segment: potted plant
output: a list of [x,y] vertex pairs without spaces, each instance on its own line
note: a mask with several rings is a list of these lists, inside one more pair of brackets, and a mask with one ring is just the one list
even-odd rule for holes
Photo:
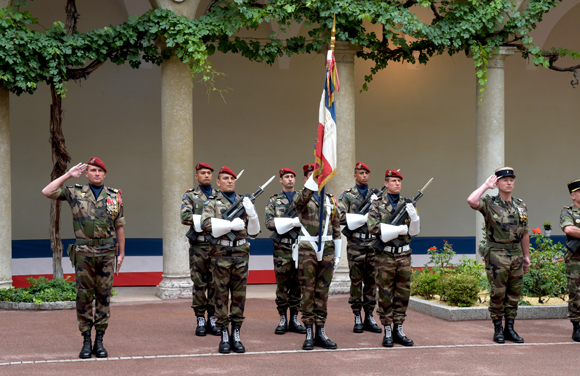
[[551,233],[552,226],[550,222],[546,222],[543,224],[545,235],[546,237],[550,237]]

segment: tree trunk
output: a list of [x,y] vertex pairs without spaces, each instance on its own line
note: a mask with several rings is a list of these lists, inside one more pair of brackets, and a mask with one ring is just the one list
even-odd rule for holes
[[[57,93],[53,83],[50,87],[52,96],[50,130],[50,141],[52,149],[52,153],[53,169],[51,173],[51,182],[66,173],[67,164],[70,160],[70,156],[66,150],[64,137],[62,131],[62,99]],[[51,248],[53,256],[53,278],[63,278],[62,259],[62,255],[63,247],[60,235],[60,216],[61,202],[56,200],[51,203],[50,218],[50,232]]]

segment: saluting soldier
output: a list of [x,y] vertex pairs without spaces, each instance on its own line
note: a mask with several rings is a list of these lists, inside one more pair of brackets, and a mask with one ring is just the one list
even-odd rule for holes
[[[240,217],[229,221],[223,219],[222,212],[230,208],[235,201],[243,197],[235,193],[235,188],[237,176],[229,167],[224,166],[219,170],[217,182],[219,190],[215,196],[210,196],[204,205],[201,218],[202,230],[211,235],[216,240],[210,239],[210,250],[211,268],[215,289],[215,307],[217,319],[217,325],[221,332],[221,340],[219,346],[219,353],[228,353],[232,350],[237,353],[245,353],[245,348],[240,339],[240,329],[245,317],[243,316],[245,304],[248,272],[249,252],[250,247],[247,240],[248,236],[256,237],[260,231],[260,225],[254,205],[248,197],[243,198],[243,205],[246,212]],[[235,237],[232,242],[226,235],[232,231]],[[229,324],[232,323],[232,334],[230,339]],[[229,312],[227,307],[231,296],[231,304]]]
[[[278,312],[281,320],[275,330],[275,334],[284,334],[288,331],[305,334],[307,329],[298,322],[298,312],[301,300],[301,293],[298,272],[292,257],[292,246],[297,242],[297,238],[293,238],[288,235],[291,230],[300,231],[300,222],[297,216],[293,217],[284,216],[293,208],[293,199],[296,193],[294,189],[296,174],[292,169],[282,168],[279,172],[282,191],[272,196],[267,203],[265,210],[265,224],[267,229],[275,232],[279,235],[274,242],[274,268],[277,286],[276,291],[276,303]],[[290,309],[290,321],[288,322],[287,313]]]
[[[377,313],[384,328],[384,335],[382,343],[383,347],[392,347],[396,343],[406,346],[413,346],[414,342],[404,334],[402,326],[405,320],[410,296],[410,281],[412,272],[410,243],[413,237],[420,233],[420,219],[410,199],[402,198],[400,194],[403,177],[397,170],[388,169],[385,174],[386,194],[379,200],[373,202],[368,219],[369,232],[380,237],[381,242],[378,243],[382,249],[377,249],[375,261],[376,281],[379,293]],[[408,217],[403,225],[386,224],[400,205],[406,206],[402,209],[407,211]]]
[[[192,307],[197,319],[196,336],[205,336],[208,331],[213,335],[219,336],[221,333],[216,324],[214,300],[215,293],[210,266],[210,246],[206,238],[206,234],[201,227],[201,215],[204,204],[208,198],[217,194],[211,185],[214,170],[208,163],[197,163],[195,177],[199,184],[197,188],[188,190],[182,198],[181,211],[181,223],[190,227],[187,235],[190,244],[189,255],[191,277],[193,284],[193,292]],[[204,315],[207,311],[207,321]]]
[[[313,163],[303,166],[305,184],[303,189],[296,194],[293,200],[301,225],[304,229],[299,238],[297,259],[299,276],[302,293],[302,320],[306,328],[306,338],[303,344],[303,350],[312,350],[315,345],[328,349],[337,349],[337,344],[331,341],[326,335],[324,327],[327,315],[327,304],[329,288],[332,280],[333,271],[339,264],[341,251],[340,214],[337,203],[333,195],[327,194],[323,198],[318,195],[318,184],[313,180],[312,175],[314,168]],[[323,251],[318,253],[318,242],[319,232],[322,232]],[[319,228],[321,204],[324,208],[323,215],[322,228]],[[313,324],[316,324],[316,333],[313,337]]]
[[[93,353],[98,358],[104,358],[109,355],[103,344],[103,339],[110,317],[110,299],[114,276],[116,246],[114,240],[116,235],[119,252],[116,265],[118,271],[122,264],[125,253],[125,241],[124,226],[126,222],[123,215],[123,204],[120,190],[103,186],[107,171],[104,163],[98,157],[92,157],[87,164],[79,163],[63,175],[46,186],[41,192],[47,197],[56,200],[67,200],[72,209],[73,224],[76,240],[74,246],[69,247],[68,252],[74,265],[77,295],[76,302],[78,326],[84,338],[79,358],[90,358]],[[88,179],[88,184],[62,187],[64,183],[71,178],[79,178],[83,171]],[[96,332],[94,347],[91,342],[91,330],[94,325]],[[93,300],[97,302],[93,316]]]
[[[527,211],[526,205],[521,199],[512,197],[515,181],[515,174],[512,167],[503,167],[497,169],[486,181],[468,197],[467,202],[474,210],[478,210],[484,216],[487,246],[480,248],[480,254],[485,260],[486,271],[491,287],[489,311],[494,324],[494,333],[493,340],[497,343],[503,343],[507,340],[518,343],[523,343],[524,339],[520,337],[514,329],[514,321],[517,315],[518,304],[522,294],[523,284],[523,277],[530,265],[529,250],[529,233]],[[481,197],[486,190],[498,188],[498,195]],[[502,320],[505,316],[505,330],[502,326]]]
[[[361,333],[365,330],[376,333],[382,333],[381,329],[374,320],[373,313],[376,303],[375,262],[375,250],[373,246],[375,235],[370,234],[366,224],[369,213],[361,214],[354,212],[369,195],[376,201],[378,190],[369,189],[368,182],[370,173],[370,169],[365,163],[357,162],[354,170],[355,186],[344,191],[338,200],[341,217],[341,225],[346,225],[353,235],[347,238],[347,252],[349,267],[349,276],[351,281],[349,302],[355,317],[353,332]],[[364,324],[361,316],[361,308],[365,311]]]
[[573,202],[572,206],[564,207],[561,213],[560,220],[560,226],[566,235],[567,252],[565,254],[566,270],[569,296],[568,307],[568,317],[571,321],[573,325],[572,339],[577,342],[580,342],[580,249],[580,180],[576,180],[569,183],[568,188]]

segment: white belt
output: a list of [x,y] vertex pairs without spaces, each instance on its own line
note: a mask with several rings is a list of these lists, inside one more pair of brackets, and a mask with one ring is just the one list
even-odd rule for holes
[[392,253],[401,253],[406,252],[410,250],[410,245],[406,245],[402,247],[396,247],[386,246],[384,249],[384,251]]
[[236,247],[244,244],[248,242],[247,241],[246,239],[242,239],[237,241],[231,241],[219,239],[217,242],[217,245],[220,245],[230,247]]
[[201,242],[207,241],[206,240],[205,236],[199,236],[196,239],[196,241]]
[[[299,236],[298,239],[299,242],[305,241],[312,242],[318,242],[318,236]],[[331,236],[322,236],[321,239],[322,242],[331,241],[333,240],[333,237]]]
[[290,238],[282,238],[280,242],[280,243],[293,244],[297,242],[297,240],[294,240]]
[[365,239],[375,239],[376,237],[375,235],[360,233],[354,233],[352,237],[356,238]]

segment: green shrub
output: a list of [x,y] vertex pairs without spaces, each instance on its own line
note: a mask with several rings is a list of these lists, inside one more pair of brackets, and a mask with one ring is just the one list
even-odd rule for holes
[[552,239],[541,234],[531,235],[535,241],[535,248],[530,245],[530,267],[528,271],[524,276],[523,295],[528,296],[538,297],[540,304],[544,302],[544,297],[548,298],[546,301],[551,297],[559,297],[563,299],[565,294],[568,292],[565,268],[565,263],[563,260],[564,253],[566,249],[564,245],[560,243],[554,243]]
[[478,294],[480,290],[478,277],[468,274],[458,274],[450,274],[439,280],[441,296],[452,305],[455,305],[461,307],[467,307],[472,306],[478,299]]
[[412,274],[411,283],[411,295],[419,295],[424,297],[428,299],[433,299],[433,295],[437,293],[437,286],[439,279],[440,274],[426,268],[421,271],[416,271]]

